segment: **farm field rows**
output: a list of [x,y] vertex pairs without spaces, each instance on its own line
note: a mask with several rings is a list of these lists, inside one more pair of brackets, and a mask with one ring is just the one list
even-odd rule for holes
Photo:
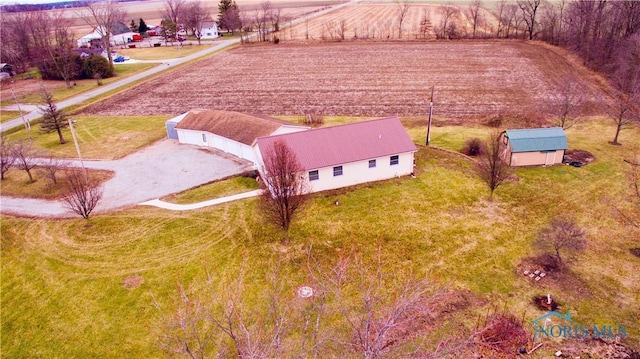
[[575,74],[582,89],[586,115],[596,115],[602,112],[598,106],[607,98],[596,76],[581,66],[576,66],[562,54],[543,45],[517,41],[421,42],[357,42],[289,43],[277,45],[249,45],[213,55],[138,86],[85,109],[84,113],[100,115],[146,115],[165,114],[176,115],[196,108],[229,110],[276,115],[299,115],[305,113],[322,113],[326,115],[348,115],[353,116],[424,115],[431,86],[435,86],[435,117],[450,119],[480,119],[500,115],[547,113],[559,96],[566,74]]
[[[349,40],[354,38],[365,39],[399,39],[399,19],[401,11],[401,4],[388,4],[355,3],[351,5],[318,18],[303,22],[283,30],[279,37],[283,40],[327,40],[332,39]],[[403,20],[401,38],[405,40],[423,38],[430,39],[435,38],[434,27],[439,27],[443,18],[438,10],[441,5],[419,3],[415,4],[411,3]],[[472,33],[471,21],[467,15],[468,5],[456,5],[459,10],[450,20],[462,34],[467,33]],[[497,25],[495,17],[483,8],[481,14],[483,21],[477,30],[478,36],[492,33]],[[427,20],[425,29],[421,33],[421,22]]]

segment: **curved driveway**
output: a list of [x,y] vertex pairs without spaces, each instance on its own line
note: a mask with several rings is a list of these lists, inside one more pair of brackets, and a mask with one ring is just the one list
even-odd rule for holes
[[[127,207],[182,191],[219,179],[240,173],[253,168],[251,164],[215,150],[188,145],[181,145],[173,140],[165,139],[124,158],[111,161],[83,161],[87,168],[115,171],[115,176],[103,184],[103,197],[96,208],[96,213]],[[0,201],[0,213],[26,216],[49,217],[69,217],[77,216],[65,208],[63,202],[1,196]],[[73,165],[80,166],[76,161],[71,161]]]

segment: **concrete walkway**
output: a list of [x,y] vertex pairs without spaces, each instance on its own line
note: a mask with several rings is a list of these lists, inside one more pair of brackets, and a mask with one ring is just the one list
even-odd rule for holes
[[142,205],[153,206],[165,209],[175,211],[182,211],[193,210],[220,204],[234,201],[242,199],[255,197],[259,196],[262,192],[262,190],[255,190],[251,191],[242,193],[229,196],[201,202],[189,204],[175,204],[163,201],[156,199],[145,202],[139,204]]

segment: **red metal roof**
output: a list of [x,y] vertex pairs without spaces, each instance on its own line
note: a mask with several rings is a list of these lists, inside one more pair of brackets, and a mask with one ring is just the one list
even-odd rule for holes
[[384,118],[329,127],[320,128],[294,133],[258,138],[257,143],[264,159],[271,150],[273,143],[280,138],[296,153],[298,160],[305,169],[309,170],[397,154],[417,151],[417,149],[397,117]]

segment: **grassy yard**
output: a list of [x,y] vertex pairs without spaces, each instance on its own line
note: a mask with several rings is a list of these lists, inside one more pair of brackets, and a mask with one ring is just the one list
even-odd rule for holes
[[[46,81],[46,89],[53,95],[54,101],[61,101],[77,95],[94,89],[98,86],[96,80],[92,79],[76,80],[71,88],[67,88],[64,81]],[[36,79],[27,79],[29,80],[17,80],[16,87],[16,96],[19,102],[23,104],[38,104],[42,103],[41,92],[38,82],[42,82],[42,80]],[[137,64],[118,64],[115,68],[115,76],[101,80],[103,85],[111,83],[151,68],[158,64],[139,63]],[[14,99],[10,96],[2,99],[0,105],[3,106],[14,104]],[[20,90],[21,81],[31,82],[24,91]]]
[[[169,116],[74,116],[73,118],[77,121],[74,126],[83,159],[114,159],[122,157],[165,137],[166,133],[163,122],[170,118]],[[65,129],[63,133],[66,143],[61,145],[57,133],[42,134],[38,132],[38,126],[34,125],[31,130],[34,138],[34,145],[41,150],[43,156],[50,156],[68,158],[77,158],[77,154],[69,128]],[[28,134],[22,129],[21,131],[8,135],[9,140],[18,141],[28,139]]]
[[247,177],[234,177],[230,178],[203,185],[185,192],[172,195],[161,199],[170,203],[183,204],[187,204],[205,201],[250,191],[258,189],[258,183],[255,178]]
[[[151,47],[118,49],[118,54],[129,57],[136,60],[160,60],[184,57],[205,49],[211,46],[210,44],[197,45],[197,41],[192,44],[194,45],[186,45],[181,47],[175,46],[165,46],[164,42],[162,42],[162,46],[158,47]],[[116,68],[123,65],[117,64]]]
[[[264,286],[267,269],[280,262],[287,277],[288,293],[308,282],[304,248],[312,246],[313,255],[328,266],[344,254],[354,250],[370,258],[379,247],[391,273],[409,269],[429,277],[435,285],[469,291],[483,299],[481,303],[439,320],[439,324],[430,331],[425,343],[427,347],[459,330],[459,325],[473,326],[479,314],[502,307],[528,322],[543,314],[530,303],[533,296],[550,293],[561,303],[561,313],[570,312],[579,323],[625,323],[632,343],[637,346],[640,333],[636,318],[640,315],[640,278],[637,272],[638,258],[629,254],[629,248],[638,245],[639,231],[623,224],[609,203],[624,205],[626,163],[622,161],[640,141],[638,129],[623,131],[620,147],[606,144],[614,130],[609,122],[594,120],[568,130],[570,148],[591,151],[597,161],[582,168],[563,166],[517,169],[517,180],[498,188],[492,202],[487,201],[488,189],[474,175],[465,157],[421,145],[417,157],[417,179],[403,178],[315,195],[303,214],[292,224],[289,246],[279,245],[280,232],[262,222],[256,210],[256,198],[188,212],[172,212],[146,207],[137,207],[85,220],[52,220],[3,217],[1,229],[2,247],[2,353],[8,357],[172,357],[171,353],[162,352],[157,344],[162,318],[154,305],[171,312],[181,283],[196,293],[207,288],[223,293],[244,264],[248,266],[246,301],[253,303]],[[522,259],[539,253],[534,248],[535,235],[556,215],[572,215],[589,236],[588,249],[571,262],[572,282],[531,282],[515,270]],[[432,145],[457,151],[468,137],[485,137],[489,128],[441,127],[432,129]],[[175,201],[203,200],[224,190],[214,183],[180,195]],[[87,129],[98,119],[80,119],[78,128],[93,147],[114,149],[122,144],[118,140],[103,147],[100,141],[90,142],[91,134],[105,132]],[[427,129],[417,125],[407,128],[415,142],[423,144]],[[128,290],[122,283],[131,275],[140,275],[143,281],[139,287]],[[346,324],[330,319],[328,333],[339,330]],[[553,347],[548,345],[531,357],[551,356]],[[352,357],[344,353],[337,353],[328,344],[326,357]],[[100,158],[100,149],[86,148]]]
[[3,122],[11,120],[20,116],[20,112],[18,111],[0,111],[0,122]]

